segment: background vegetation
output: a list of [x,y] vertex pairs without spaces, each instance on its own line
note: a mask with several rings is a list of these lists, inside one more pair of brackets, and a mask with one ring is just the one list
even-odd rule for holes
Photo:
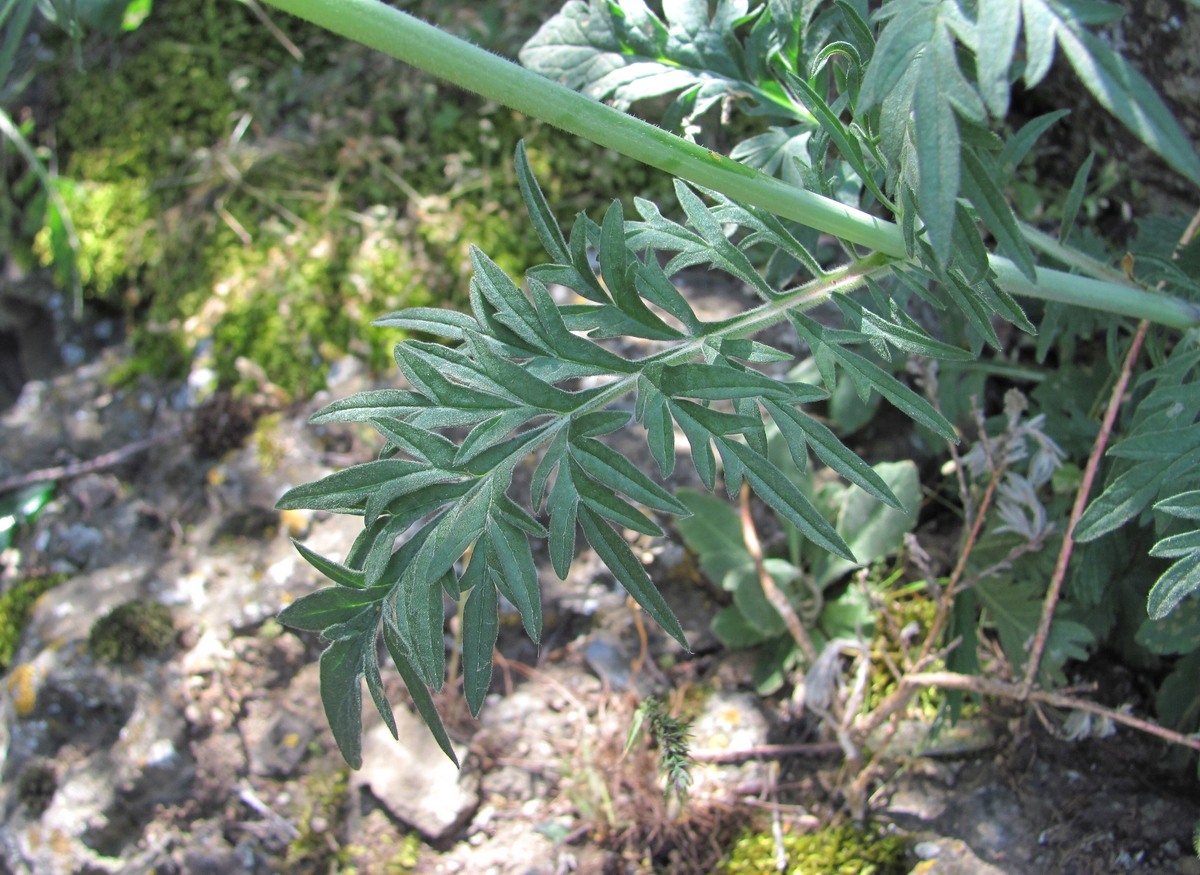
[[[1058,710],[1055,725],[1070,736],[1107,732],[1122,702],[1103,702],[1091,713],[1051,691],[1119,664],[1134,668],[1151,688],[1155,721],[1184,747],[1200,726],[1200,598],[1185,591],[1174,608],[1146,616],[1152,584],[1195,556],[1197,424],[1195,331],[1148,333],[1128,317],[1038,300],[1005,324],[988,313],[941,310],[909,282],[863,297],[879,316],[889,298],[907,300],[921,323],[880,323],[840,300],[843,332],[860,331],[864,359],[937,412],[907,424],[880,402],[887,380],[832,379],[830,362],[803,361],[788,379],[826,385],[830,396],[812,407],[823,430],[806,433],[814,459],[792,436],[762,433],[762,451],[868,570],[812,546],[811,531],[775,503],[773,516],[731,488],[732,503],[693,491],[670,496],[636,482],[641,503],[667,513],[690,511],[675,530],[726,600],[712,627],[725,647],[756,649],[758,691],[775,695],[839,641],[831,661],[862,682],[807,701],[841,731],[867,734],[906,712],[932,720],[994,695],[1028,699]],[[146,373],[298,399],[322,388],[331,365],[349,354],[384,370],[399,338],[426,336],[419,318],[391,320],[401,331],[365,328],[387,311],[437,306],[465,310],[473,274],[518,277],[544,257],[545,229],[527,218],[511,156],[519,140],[556,216],[588,213],[587,241],[604,251],[606,227],[633,237],[651,227],[620,224],[642,195],[682,221],[665,177],[490,102],[433,82],[404,65],[288,17],[265,27],[262,8],[219,0],[161,0],[133,32],[95,35],[79,45],[79,66],[63,65],[73,46],[68,36],[45,29],[46,54],[20,58],[24,82],[5,106],[55,174],[48,190],[10,148],[6,180],[12,197],[6,231],[21,269],[54,269],[64,290],[77,284],[88,304],[128,318],[131,355],[119,380]],[[1054,124],[1023,91],[995,125],[1002,142],[964,124],[965,139],[1008,158],[1002,183],[1017,219],[1073,245],[1083,260],[1073,266],[1054,246],[1045,261],[1170,290],[1195,303],[1200,254],[1187,212],[1146,210],[1172,204],[1124,177],[1122,156],[1078,123],[1035,144],[1033,134]],[[732,102],[680,106],[668,89],[616,97],[693,136],[714,154],[735,155],[849,201],[874,205],[916,195],[922,180],[855,165],[848,126],[828,122],[803,140],[767,110],[728,117]],[[547,10],[517,4],[458,10],[417,2],[405,9],[509,56],[536,28]],[[1089,459],[1098,467],[1100,502],[1083,517],[1069,568],[1055,566]],[[662,531],[593,495],[584,524],[598,550],[610,518],[645,534]],[[961,227],[937,229],[935,259],[956,257]],[[834,240],[796,231],[824,267],[838,251]],[[918,354],[937,350],[924,331],[963,352],[934,367]],[[751,267],[775,279],[797,266],[757,256]],[[961,449],[945,451],[937,427],[943,416],[964,439]],[[829,73],[829,91],[857,97],[863,82]],[[997,221],[992,237],[1017,260],[1024,251]],[[861,814],[867,767],[846,793]],[[513,510],[502,533],[539,527]],[[347,589],[363,571],[325,566]],[[479,678],[466,681],[473,709],[489,687]],[[748,415],[735,392],[710,397]],[[14,613],[42,590],[13,591]],[[1101,27],[1116,11],[1097,7],[1087,25]],[[50,193],[60,198],[75,225],[72,237]],[[337,510],[352,502],[341,493],[321,506]],[[1100,419],[1110,396],[1119,402],[1109,423]],[[284,618],[329,630],[295,610]],[[951,546],[926,550],[939,531]],[[778,160],[791,148],[809,163]],[[872,464],[855,468],[847,446]]]

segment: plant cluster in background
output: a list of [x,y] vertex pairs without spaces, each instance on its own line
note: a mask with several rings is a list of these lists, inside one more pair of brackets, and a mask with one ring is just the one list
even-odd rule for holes
[[[378,367],[395,358],[409,388],[366,392],[328,405],[315,421],[369,423],[385,441],[380,458],[290,490],[279,506],[359,515],[364,529],[340,561],[297,547],[334,584],[295,601],[279,619],[327,640],[320,667],[323,707],[345,761],[361,766],[361,686],[395,734],[380,661],[386,653],[447,756],[456,757],[434,701],[446,678],[445,602],[460,603],[463,698],[476,715],[490,690],[501,608],[511,604],[534,642],[543,634],[538,557],[564,579],[585,542],[658,625],[686,649],[683,629],[629,542],[679,533],[726,602],[711,627],[726,648],[756,648],[759,693],[791,692],[837,739],[851,765],[846,804],[861,815],[884,752],[910,707],[959,716],[968,697],[1006,697],[1051,710],[1063,735],[1078,738],[1124,723],[1200,750],[1200,240],[1187,216],[1140,216],[1132,239],[1108,240],[1086,224],[1097,187],[1091,157],[1060,179],[1061,203],[1043,204],[1032,161],[1046,132],[1072,123],[1066,110],[1019,118],[1012,102],[1053,75],[1075,75],[1093,99],[1191,185],[1200,184],[1200,159],[1167,106],[1104,36],[1121,9],[1084,0],[770,0],[673,0],[659,12],[640,0],[570,0],[523,45],[524,72],[372,0],[267,0],[318,24],[271,20],[257,3],[82,3],[45,45],[75,52],[77,72],[55,77],[36,97],[56,110],[53,128],[21,102],[49,58],[23,51],[35,3],[17,0],[0,8],[3,154],[20,159],[3,228],[16,259],[58,271],[60,282],[97,305],[140,314],[129,371],[178,375],[204,368],[218,385],[272,384],[291,396],[320,389],[330,364],[350,352]],[[1102,649],[1156,675],[1155,724],[1120,708],[1058,692]],[[503,53],[536,27],[537,8],[461,10],[411,3],[445,29]],[[686,726],[652,698],[636,714],[658,747],[669,791],[682,799],[690,784]],[[677,289],[679,273],[701,266],[757,296],[745,313],[709,320]],[[920,526],[947,506],[963,534],[952,556],[931,559]],[[321,25],[369,43],[481,94],[464,99],[394,61],[328,35]],[[604,440],[630,426],[642,433],[657,470],[641,471]],[[28,581],[0,605],[11,626],[53,581]],[[665,487],[680,460],[693,466],[704,491]],[[12,497],[11,525],[36,514],[42,492]],[[169,647],[172,621],[156,615],[147,647]],[[883,430],[902,434],[886,462],[870,457]],[[605,149],[622,151],[675,176],[674,185]],[[79,24],[108,34],[107,42],[79,43]],[[624,113],[634,107],[662,125],[655,129]]]
[[[280,504],[362,514],[365,530],[341,564],[301,551],[337,583],[289,606],[282,620],[326,636],[322,691],[333,731],[348,761],[357,765],[361,678],[388,721],[375,650],[380,633],[425,717],[450,751],[426,688],[442,685],[442,598],[464,599],[463,662],[467,702],[476,712],[489,685],[500,597],[514,604],[535,641],[542,625],[532,542],[545,540],[554,570],[565,578],[577,545],[577,529],[641,606],[678,640],[682,630],[620,533],[661,534],[654,517],[677,515],[707,574],[732,597],[713,625],[727,645],[761,647],[759,686],[772,690],[803,672],[810,707],[850,710],[841,722],[848,754],[925,685],[1063,705],[1056,693],[1069,660],[1083,660],[1105,641],[1121,642],[1185,674],[1197,652],[1194,613],[1200,570],[1195,528],[1200,429],[1194,375],[1198,318],[1194,228],[1108,251],[1065,245],[1086,196],[1090,160],[1073,178],[1056,237],[1022,222],[1005,197],[1020,167],[1063,110],[1006,127],[1014,86],[1037,87],[1059,56],[1097,101],[1190,182],[1200,182],[1200,159],[1154,89],[1094,31],[1120,15],[1110,4],[893,0],[871,14],[863,2],[672,2],[661,17],[639,0],[566,4],[521,50],[527,67],[617,107],[654,106],[679,140],[469,52],[447,55],[436,33],[360,0],[351,22],[317,0],[276,0],[275,4],[380,48],[700,184],[675,183],[681,217],[650,200],[635,200],[636,220],[615,203],[594,220],[581,213],[565,236],[522,148],[517,159],[520,190],[549,261],[525,272],[525,291],[494,261],[475,249],[470,314],[410,308],[379,323],[448,339],[446,346],[406,340],[395,352],[411,390],[368,393],[332,404],[317,421],[370,421],[388,442],[381,459],[292,490]],[[922,640],[906,650],[890,693],[863,714],[864,680],[848,694],[811,695],[824,671],[855,651],[861,672],[886,585],[844,580],[850,568],[892,555],[916,524],[919,482],[912,463],[868,465],[843,440],[881,416],[880,397],[914,422],[914,447],[951,441],[951,490],[964,515],[964,542],[950,575],[934,569],[915,540],[906,549],[930,598]],[[744,494],[741,513],[703,493],[671,494],[599,440],[632,420],[640,425],[663,478],[674,469],[679,434],[705,488],[737,498],[745,486],[776,513],[787,534],[786,556],[763,556]],[[671,278],[694,264],[725,272],[758,294],[758,306],[722,322],[701,321]],[[1186,732],[1200,726],[1199,692],[1176,672],[1159,692],[1160,719]],[[791,354],[753,336],[785,321],[808,354],[789,378],[771,375]],[[658,345],[640,359],[614,355],[605,340],[632,336]],[[530,454],[538,460],[529,491],[511,495],[512,472]],[[1150,610],[1131,636],[1118,619],[1130,601]],[[1033,384],[1029,397],[1010,391],[1002,411],[989,399],[1015,382]],[[998,677],[975,679],[992,651],[1003,656]],[[952,449],[962,430],[975,444],[966,454]],[[1110,414],[1097,424],[1095,408],[1111,395]],[[550,287],[567,287],[576,297],[564,305]],[[1188,330],[1148,332],[1151,320]],[[813,454],[832,478],[810,472]]]
[[[492,102],[455,96],[399,64],[296,21],[271,22],[257,3],[208,0],[198,6],[160,0],[135,32],[80,43],[77,67],[63,61],[65,37],[48,31],[41,56],[19,56],[14,80],[40,77],[39,90],[6,92],[2,105],[20,115],[25,142],[41,154],[42,186],[30,163],[13,186],[14,213],[4,222],[15,255],[27,265],[45,265],[92,306],[130,315],[133,354],[125,373],[177,377],[201,371],[217,386],[257,390],[265,380],[293,398],[321,389],[331,363],[351,353],[378,369],[387,366],[394,337],[360,330],[374,315],[406,305],[463,305],[470,268],[468,242],[485,246],[514,273],[535,255],[538,239],[515,215],[521,209],[510,158],[521,136],[547,147],[537,160],[558,201],[582,208],[593,171],[619,179],[631,194],[651,190],[651,174],[601,154],[582,161],[571,138]],[[413,9],[500,51],[534,29],[529,7],[510,3],[501,11],[464,12],[426,3]]]

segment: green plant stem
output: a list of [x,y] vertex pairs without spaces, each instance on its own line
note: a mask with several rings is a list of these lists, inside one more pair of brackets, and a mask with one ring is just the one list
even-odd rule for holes
[[1092,278],[1131,288],[1140,288],[1122,272],[1070,246],[1064,244],[1054,237],[1023,222],[1018,222],[1021,232],[1030,246],[1064,265]]
[[[423,70],[456,85],[685,180],[898,260],[909,258],[900,228],[894,223],[775,179],[571,90],[376,0],[265,0],[269,4]],[[1165,296],[1046,269],[1038,270],[1038,283],[1029,282],[1009,260],[992,255],[991,261],[1001,285],[1012,293],[1047,300],[1055,300],[1137,317],[1179,328],[1200,325],[1200,307]]]

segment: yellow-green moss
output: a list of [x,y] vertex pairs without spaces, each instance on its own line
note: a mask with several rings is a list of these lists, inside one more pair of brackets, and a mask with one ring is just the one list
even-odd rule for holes
[[96,659],[116,663],[127,663],[143,657],[155,657],[163,655],[174,642],[176,634],[172,613],[168,607],[156,601],[133,600],[117,606],[95,622],[90,630],[88,642],[89,651]]
[[[883,612],[889,616],[888,623],[877,623],[872,648],[872,671],[864,706],[866,711],[873,710],[897,689],[897,680],[892,673],[892,667],[905,664],[904,650],[912,647],[912,642],[924,641],[936,615],[937,605],[926,590],[914,592],[887,592],[881,594],[884,604]],[[924,718],[934,720],[945,702],[945,693],[938,688],[928,687],[920,690],[914,698],[912,706]],[[911,629],[915,626],[917,632],[906,640],[899,640],[897,633]]]
[[345,809],[349,796],[349,773],[344,769],[311,775],[304,779],[300,787],[302,812],[297,822],[297,834],[287,848],[284,864],[285,871],[297,873],[320,873],[343,870],[346,859],[345,849],[333,835],[345,816]]
[[[900,836],[884,834],[876,830],[866,830],[846,825],[805,834],[784,834],[783,845],[787,855],[787,871],[793,875],[903,875],[907,872],[908,840]],[[770,832],[742,834],[718,871],[727,875],[772,875],[778,871],[776,840]]]
[[[242,5],[231,0],[162,0],[142,28],[61,81],[55,129],[63,179],[74,180],[68,199],[80,233],[78,265],[87,295],[136,310],[132,360],[120,376],[181,376],[197,363],[212,367],[227,388],[246,380],[239,358],[258,364],[265,379],[296,396],[321,388],[330,362],[351,352],[378,369],[389,368],[397,333],[369,327],[375,316],[410,305],[462,306],[467,299],[470,243],[481,247],[514,276],[544,258],[520,199],[511,160],[517,140],[525,137],[552,204],[566,220],[585,208],[595,213],[613,198],[669,190],[666,177],[477,98],[466,96],[396,62],[291,19],[286,30],[306,56],[297,63]],[[532,19],[522,3],[501,11],[489,25],[426,0],[410,11],[486,39],[512,41],[495,47],[514,52]],[[45,233],[35,246],[45,261],[52,253]]]
[[34,604],[41,595],[66,580],[68,575],[60,574],[44,577],[34,578],[18,582],[0,596],[0,672],[6,671],[10,665]]

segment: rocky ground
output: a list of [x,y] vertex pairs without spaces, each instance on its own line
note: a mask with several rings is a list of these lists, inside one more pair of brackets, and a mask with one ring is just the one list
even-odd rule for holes
[[[354,518],[276,512],[273,503],[286,488],[370,457],[375,447],[367,431],[311,427],[306,415],[326,401],[368,386],[368,378],[351,359],[337,369],[328,394],[298,407],[269,410],[219,396],[198,406],[184,387],[153,385],[115,391],[105,383],[119,348],[56,377],[25,383],[15,404],[0,416],[0,477],[114,453],[106,467],[62,479],[52,501],[3,555],[3,590],[51,574],[60,582],[37,601],[0,685],[0,873],[430,872],[511,873],[711,871],[743,828],[805,832],[843,816],[844,761],[815,723],[753,694],[744,656],[719,652],[707,628],[714,597],[681,547],[668,541],[641,544],[647,565],[679,612],[696,652],[685,655],[650,628],[648,661],[641,663],[637,623],[602,567],[584,555],[566,583],[545,574],[546,640],[539,651],[520,638],[518,621],[504,625],[493,697],[475,722],[450,686],[439,700],[464,768],[456,771],[405,705],[400,682],[392,690],[401,741],[393,741],[374,712],[367,715],[363,770],[346,771],[329,736],[318,695],[318,640],[283,629],[273,618],[280,607],[322,583],[289,542],[296,537],[320,553],[340,555],[357,532]],[[912,873],[1200,873],[1190,842],[1200,806],[1193,766],[1181,769],[1168,750],[1129,733],[1073,744],[1057,740],[1012,712],[988,714],[980,739],[949,756],[899,758],[868,799],[873,822],[913,837]],[[686,807],[664,800],[652,752],[642,744],[624,751],[638,696],[659,691],[694,714],[695,786]],[[796,744],[791,756],[764,756],[765,745]],[[121,456],[121,449],[149,440],[153,445]]]

